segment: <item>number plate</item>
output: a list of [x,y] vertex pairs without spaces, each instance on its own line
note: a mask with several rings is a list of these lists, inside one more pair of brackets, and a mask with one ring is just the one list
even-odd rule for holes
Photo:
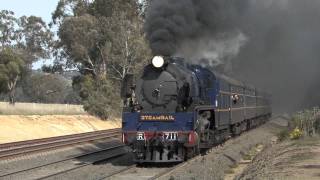
[[144,133],[142,132],[138,132],[136,137],[138,141],[144,141],[145,139]]
[[173,141],[177,140],[178,136],[178,133],[176,132],[164,132],[163,135],[164,140]]

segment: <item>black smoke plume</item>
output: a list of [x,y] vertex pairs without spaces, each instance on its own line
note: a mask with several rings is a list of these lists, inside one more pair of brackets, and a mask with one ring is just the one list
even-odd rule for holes
[[145,26],[145,30],[152,50],[155,55],[174,55],[185,41],[190,41],[198,39],[205,36],[211,36],[223,30],[226,31],[231,29],[235,26],[235,22],[233,22],[233,15],[236,11],[232,4],[234,0],[167,0],[152,0],[148,9]]
[[272,93],[273,97],[274,110],[280,112],[297,110],[313,106],[320,105],[320,21],[320,0],[314,0],[152,0],[148,10],[145,25],[146,34],[152,50],[155,55],[178,55],[199,63],[205,62],[209,65],[222,66],[224,71],[237,79],[243,80]]
[[248,40],[244,46],[240,50],[238,55],[232,60],[233,72],[235,76],[267,90],[272,93],[273,97],[274,110],[279,112],[288,111],[295,111],[320,105],[320,40],[320,0],[251,0],[246,9],[246,14],[242,16],[240,27],[242,32],[247,36]]

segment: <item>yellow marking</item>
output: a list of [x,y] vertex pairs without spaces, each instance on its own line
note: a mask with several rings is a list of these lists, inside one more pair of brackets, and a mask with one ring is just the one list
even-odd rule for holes
[[175,117],[171,115],[142,115],[141,117],[140,115],[140,120],[145,121],[174,121],[175,119]]
[[221,112],[229,112],[231,110],[227,109],[217,109],[214,111]]
[[269,108],[269,106],[256,106],[252,107],[243,107],[233,108],[229,109],[231,108],[227,109],[217,109],[214,111],[219,112],[225,112],[234,111],[248,109],[258,109],[265,108]]

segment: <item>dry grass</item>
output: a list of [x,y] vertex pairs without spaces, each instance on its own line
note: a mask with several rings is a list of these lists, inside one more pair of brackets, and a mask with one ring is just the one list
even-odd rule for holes
[[319,107],[315,107],[314,109],[301,111],[294,114],[292,119],[293,120],[289,121],[289,128],[292,130],[296,128],[302,132],[304,136],[313,136],[317,134],[320,134],[320,109]]
[[0,102],[0,115],[81,115],[86,114],[86,113],[81,105],[77,105],[59,104],[48,104],[28,103],[17,103],[13,106],[5,102]]

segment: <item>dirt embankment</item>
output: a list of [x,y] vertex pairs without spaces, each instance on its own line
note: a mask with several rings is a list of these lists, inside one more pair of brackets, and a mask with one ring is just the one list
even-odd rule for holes
[[86,115],[42,115],[44,116],[36,115],[32,115],[28,116],[22,115],[0,115],[0,144],[3,143],[26,140],[42,138],[57,136],[94,131],[108,129],[117,128],[121,127],[121,120],[112,120],[104,121],[92,116]]
[[315,180],[320,180],[320,137],[315,137],[313,138],[304,138],[299,140],[291,141],[287,140],[287,141],[277,143],[264,149],[261,153],[256,156],[253,161],[236,179],[246,180],[247,179],[283,179],[298,180],[302,179]]
[[183,179],[216,180],[225,179],[228,175],[234,173],[233,169],[237,167],[239,162],[243,160],[243,157],[248,156],[248,155],[252,149],[258,149],[266,146],[270,144],[275,143],[276,139],[276,135],[284,128],[277,123],[273,122],[269,122],[262,126],[245,133],[238,137],[229,140],[221,146],[215,148],[211,150],[211,152],[204,156],[187,164],[181,168],[176,169],[175,171],[159,179],[173,179],[178,180]]
[[6,102],[0,102],[0,115],[87,115],[86,111],[84,110],[82,105],[58,104],[51,104],[31,103],[17,103],[13,106]]

